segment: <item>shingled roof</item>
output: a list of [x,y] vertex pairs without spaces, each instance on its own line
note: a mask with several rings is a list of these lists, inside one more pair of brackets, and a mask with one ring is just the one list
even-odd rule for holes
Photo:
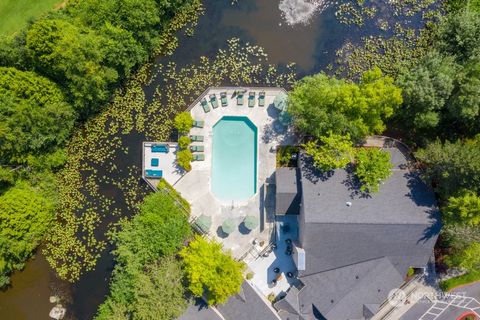
[[[406,158],[397,148],[384,149],[391,153],[394,166],[391,177],[381,185],[379,193],[365,194],[360,191],[359,184],[350,168],[336,170],[327,174],[323,174],[314,168],[309,157],[304,154],[300,157],[302,199],[299,219],[300,235],[297,245],[305,250],[305,270],[299,270],[299,277],[305,286],[298,292],[288,292],[287,298],[276,304],[283,319],[368,319],[376,312],[378,307],[386,298],[390,290],[401,285],[409,267],[424,267],[433,253],[433,248],[440,230],[439,214],[433,192],[423,183],[417,173],[408,169]],[[285,306],[298,299],[298,306]],[[292,294],[298,298],[288,297]]]

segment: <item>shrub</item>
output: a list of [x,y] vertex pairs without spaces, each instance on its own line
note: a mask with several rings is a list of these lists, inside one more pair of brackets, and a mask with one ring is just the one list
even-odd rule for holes
[[391,174],[391,170],[393,166],[390,161],[390,154],[379,149],[375,148],[363,148],[356,152],[355,174],[362,184],[360,188],[365,192],[378,192],[379,190],[380,183],[388,178]]
[[248,280],[249,280],[253,279],[254,275],[254,274],[253,272],[249,272],[247,273],[245,278]]
[[180,133],[188,133],[192,127],[193,125],[193,119],[190,113],[188,112],[181,112],[174,118],[175,127],[179,132]]
[[336,135],[329,131],[329,135],[320,137],[320,145],[317,145],[317,142],[310,141],[303,146],[306,153],[312,157],[315,166],[325,172],[338,168],[345,168],[345,166],[353,160],[354,150],[348,134],[346,136]]
[[188,147],[191,143],[191,139],[187,136],[181,136],[178,140],[178,144],[180,149],[187,149]]
[[240,292],[241,285],[243,281],[243,277],[242,272],[246,266],[241,262],[235,261],[231,255],[223,252],[221,244],[213,241],[208,241],[198,235],[191,243],[180,252],[180,255],[183,259],[184,268],[188,282],[188,287],[192,294],[197,297],[205,296],[207,300],[208,304],[212,305],[224,303],[230,296]]
[[177,164],[182,168],[187,171],[190,171],[191,169],[191,162],[193,159],[193,155],[190,150],[186,149],[185,150],[181,150],[177,152],[176,156],[177,160]]

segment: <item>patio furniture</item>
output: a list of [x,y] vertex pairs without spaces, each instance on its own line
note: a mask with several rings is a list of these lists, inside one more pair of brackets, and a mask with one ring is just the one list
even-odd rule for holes
[[163,171],[161,170],[145,170],[145,174],[147,178],[162,178],[163,174]]
[[225,234],[229,235],[234,231],[235,227],[235,223],[231,218],[227,218],[222,224],[222,230]]
[[249,230],[252,230],[258,227],[259,223],[257,218],[253,216],[246,216],[246,217],[243,222],[245,227]]
[[210,107],[209,107],[206,99],[204,98],[203,100],[202,98],[201,105],[202,106],[205,113],[208,113],[210,111]]
[[152,153],[168,153],[169,151],[169,146],[167,144],[164,144],[160,145],[152,145],[151,148]]
[[204,152],[204,146],[202,145],[194,145],[190,146],[191,153],[192,152]]
[[202,142],[204,141],[204,137],[201,135],[191,135],[190,138],[192,142]]
[[287,245],[291,245],[292,241],[291,239],[286,239],[285,241]]
[[211,227],[212,223],[212,218],[203,214],[202,213],[195,221],[195,223],[202,232],[207,233]]
[[290,256],[292,253],[293,249],[291,245],[289,245],[286,250],[285,253],[286,255]]
[[154,167],[158,167],[159,165],[159,159],[157,158],[152,158],[151,161],[151,166]]
[[272,283],[274,286],[277,284],[277,280],[275,279],[274,280],[273,278]]
[[203,128],[204,126],[204,121],[202,120],[194,120],[193,122],[193,126],[199,128]]
[[259,99],[258,104],[260,107],[264,107],[265,105],[265,91],[264,93],[263,91],[259,93]]
[[214,109],[217,108],[218,108],[218,102],[215,94],[212,94],[208,97],[210,98],[210,102],[212,106]]
[[221,99],[220,97],[222,107],[226,107],[228,106],[227,93],[225,92],[221,92],[220,95]]
[[274,243],[271,244],[271,249],[274,250],[278,249],[277,248],[277,245]]
[[204,161],[205,159],[205,155],[202,153],[198,154],[194,154],[193,157],[193,161]]
[[281,270],[277,267],[273,269],[274,273],[278,274],[280,271]]
[[249,93],[248,102],[248,107],[252,107],[251,108],[255,106],[255,92],[251,92]]
[[237,92],[237,105],[239,106],[243,106],[244,102],[244,93],[242,92]]
[[293,273],[291,272],[287,272],[287,277],[292,278],[293,278]]

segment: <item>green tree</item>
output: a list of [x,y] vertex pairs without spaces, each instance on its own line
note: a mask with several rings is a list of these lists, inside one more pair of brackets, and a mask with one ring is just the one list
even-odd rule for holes
[[6,68],[0,67],[0,158],[4,161],[15,163],[26,163],[29,156],[36,156],[41,153],[50,152],[60,145],[68,138],[73,127],[76,116],[71,106],[66,103],[62,91],[51,81],[32,72],[20,71],[14,68]]
[[371,134],[379,134],[385,130],[384,120],[388,119],[402,102],[401,90],[395,86],[391,77],[383,76],[379,68],[375,68],[364,73],[358,84],[348,82],[342,79],[330,78],[323,73],[312,76],[306,77],[297,83],[288,98],[288,111],[293,117],[295,125],[306,134],[319,138],[330,132],[341,135],[349,134],[355,142]]
[[187,280],[189,281],[188,287],[194,296],[199,297],[205,296],[209,305],[221,304],[227,301],[228,297],[239,292],[243,281],[243,277],[242,273],[245,267],[242,262],[235,261],[231,255],[223,252],[221,244],[213,241],[208,241],[198,235],[192,242],[179,253],[183,260],[184,268]]
[[192,127],[193,123],[193,119],[190,113],[191,112],[182,112],[178,114],[177,114],[174,120],[175,126],[175,127],[179,132],[180,133],[184,134],[189,132]]
[[365,192],[379,192],[380,184],[388,178],[391,174],[392,165],[390,153],[381,150],[377,148],[362,148],[356,152],[355,159],[355,174],[361,183],[360,189]]
[[188,149],[183,149],[185,150],[179,150],[176,155],[177,163],[180,167],[187,171],[190,171],[191,169],[191,161],[193,160],[193,156],[192,152]]
[[442,53],[456,57],[458,62],[462,62],[466,61],[480,53],[480,12],[477,12],[469,10],[461,10],[456,13],[445,16],[437,31],[438,37],[436,44],[437,47]]
[[472,192],[468,191],[463,191],[459,196],[455,197],[450,197],[446,206],[442,210],[444,221],[448,223],[455,224],[466,224],[472,226],[476,226],[480,225],[480,197],[476,194]]
[[480,271],[480,242],[471,242],[466,248],[459,252],[447,257],[446,261],[449,266],[454,267],[458,267],[465,270],[469,272],[476,272]]
[[116,70],[105,65],[106,57],[106,47],[105,38],[101,37],[92,30],[78,27],[65,20],[55,19],[44,19],[36,22],[29,28],[26,37],[26,45],[27,51],[37,69],[60,83],[64,83],[70,100],[81,116],[85,117],[97,111],[100,106],[109,99],[111,87],[118,80],[118,74]]
[[338,168],[344,168],[353,160],[354,150],[352,143],[348,134],[346,136],[338,135],[329,132],[328,136],[324,136],[320,137],[320,144],[316,141],[310,141],[303,145],[303,147],[306,153],[311,156],[315,166],[323,171],[329,171]]
[[399,121],[410,133],[417,141],[423,138],[435,136],[440,122],[445,118],[446,112],[446,103],[450,98],[455,86],[455,77],[460,67],[456,65],[451,57],[444,57],[435,50],[422,59],[413,69],[404,69],[397,79],[397,84],[402,88],[403,96],[403,108],[399,109],[397,116]]
[[96,319],[136,319],[140,320],[157,319],[175,319],[181,315],[186,306],[185,290],[182,284],[183,276],[180,261],[176,260],[174,255],[190,235],[191,231],[186,212],[182,211],[174,198],[163,192],[157,192],[147,196],[140,207],[140,212],[130,221],[123,221],[120,225],[121,229],[112,238],[117,247],[113,252],[116,262],[110,286],[110,294],[106,301],[99,307]]
[[50,224],[54,216],[54,203],[49,199],[44,197],[39,190],[25,183],[20,183],[6,191],[0,198],[0,288],[8,283],[8,274],[14,270],[23,268],[25,261],[31,256],[33,252],[39,244]]
[[178,140],[178,144],[180,149],[187,149],[188,147],[191,143],[191,139],[187,136],[181,136]]
[[443,200],[447,200],[450,197],[457,196],[460,191],[465,190],[469,190],[476,193],[480,193],[480,135],[476,138],[471,140],[451,142],[447,141],[443,143],[439,141],[432,142],[423,149],[418,150],[415,154],[418,160],[425,164],[424,176],[425,181],[433,186]]

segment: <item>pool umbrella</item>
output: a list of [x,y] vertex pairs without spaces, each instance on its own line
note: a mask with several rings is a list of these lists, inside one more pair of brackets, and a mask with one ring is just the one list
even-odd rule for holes
[[287,106],[287,96],[285,93],[281,92],[275,98],[273,103],[275,108],[281,111],[285,111]]
[[210,216],[203,215],[199,216],[195,222],[198,227],[204,232],[207,233],[209,230],[212,224],[212,220]]
[[223,232],[227,234],[231,234],[234,231],[235,227],[235,222],[230,218],[228,218],[223,222],[222,227]]
[[247,229],[252,230],[258,227],[258,219],[256,217],[252,216],[246,216],[246,218],[244,220],[244,224]]

